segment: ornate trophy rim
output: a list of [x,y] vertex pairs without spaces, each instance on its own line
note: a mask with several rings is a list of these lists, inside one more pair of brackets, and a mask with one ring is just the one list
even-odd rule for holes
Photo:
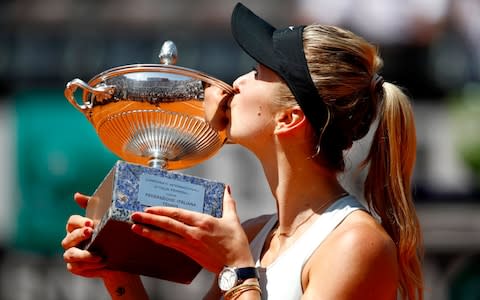
[[233,87],[225,82],[199,71],[188,68],[173,65],[151,64],[131,64],[111,68],[98,74],[88,81],[89,86],[94,86],[114,77],[131,73],[152,72],[162,72],[166,73],[192,77],[203,81],[221,88],[226,92],[230,94],[234,93]]

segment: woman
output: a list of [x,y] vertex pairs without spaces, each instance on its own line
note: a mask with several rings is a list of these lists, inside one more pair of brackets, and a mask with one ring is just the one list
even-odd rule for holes
[[[216,118],[207,117],[216,126],[226,126],[230,140],[251,150],[261,162],[272,193],[276,200],[277,213],[272,216],[262,216],[240,224],[228,186],[225,193],[223,218],[218,218],[174,208],[156,207],[134,214],[132,230],[140,235],[184,252],[219,277],[204,299],[268,299],[396,299],[398,294],[403,299],[423,299],[422,277],[420,260],[422,247],[420,230],[410,192],[410,181],[414,165],[416,148],[414,121],[409,101],[399,88],[384,81],[378,73],[382,63],[374,46],[350,32],[336,27],[317,25],[290,27],[278,30],[238,3],[232,15],[232,32],[237,42],[258,64],[254,70],[238,78],[233,84],[236,94],[226,104],[205,103]],[[62,243],[68,270],[78,275],[102,278],[113,299],[148,299],[138,276],[105,270],[100,259],[75,246],[92,235],[92,221],[79,216],[72,216],[67,225],[67,235]],[[368,170],[364,188],[364,195],[369,211],[344,190],[336,178],[344,169],[343,151],[349,149],[353,142],[364,137],[376,119],[378,123],[369,153],[364,163]],[[78,194],[74,198],[84,206],[89,198]]]

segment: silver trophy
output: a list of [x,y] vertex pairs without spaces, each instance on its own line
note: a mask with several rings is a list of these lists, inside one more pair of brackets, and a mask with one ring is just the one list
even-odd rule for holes
[[[107,148],[120,158],[93,194],[86,209],[86,216],[94,220],[96,226],[91,240],[85,245],[86,249],[104,257],[108,268],[184,283],[190,283],[202,267],[186,256],[170,248],[156,244],[131,232],[131,214],[136,211],[142,211],[149,206],[168,206],[184,208],[221,218],[224,187],[222,183],[173,171],[194,166],[215,154],[226,143],[226,131],[220,127],[215,127],[205,119],[204,103],[210,93],[220,93],[225,100],[233,95],[232,86],[196,70],[176,66],[177,50],[172,41],[166,41],[159,55],[160,64],[143,64],[122,66],[102,72],[86,83],[79,79],[72,80],[66,85],[65,96],[72,105],[86,116]],[[82,89],[82,103],[78,102],[75,96],[78,89]]]

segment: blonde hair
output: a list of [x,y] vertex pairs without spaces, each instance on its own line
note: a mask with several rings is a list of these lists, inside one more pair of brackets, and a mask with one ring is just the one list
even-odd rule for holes
[[[309,25],[304,30],[304,50],[311,77],[323,101],[318,107],[327,110],[327,117],[322,128],[315,128],[317,140],[314,151],[318,154],[320,162],[337,171],[344,171],[344,162],[343,151],[350,148],[353,142],[365,136],[368,132],[372,123],[377,119],[378,125],[368,154],[361,167],[369,168],[364,184],[364,197],[370,208],[380,217],[382,225],[395,243],[400,271],[399,293],[403,299],[423,299],[423,280],[421,264],[423,253],[423,245],[420,228],[411,193],[411,179],[415,162],[416,150],[416,134],[412,109],[408,97],[396,85],[378,80],[377,73],[383,64],[376,47],[349,31],[334,26],[318,25]],[[296,105],[295,100],[285,84],[281,92],[283,105]]]

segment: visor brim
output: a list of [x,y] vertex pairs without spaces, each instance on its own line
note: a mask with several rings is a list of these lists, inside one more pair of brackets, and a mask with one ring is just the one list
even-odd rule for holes
[[250,56],[259,63],[264,65],[275,71],[278,71],[278,65],[275,60],[275,55],[273,45],[273,33],[277,29],[251,11],[241,3],[237,3],[233,11],[231,19],[231,28],[233,37],[242,49]]

